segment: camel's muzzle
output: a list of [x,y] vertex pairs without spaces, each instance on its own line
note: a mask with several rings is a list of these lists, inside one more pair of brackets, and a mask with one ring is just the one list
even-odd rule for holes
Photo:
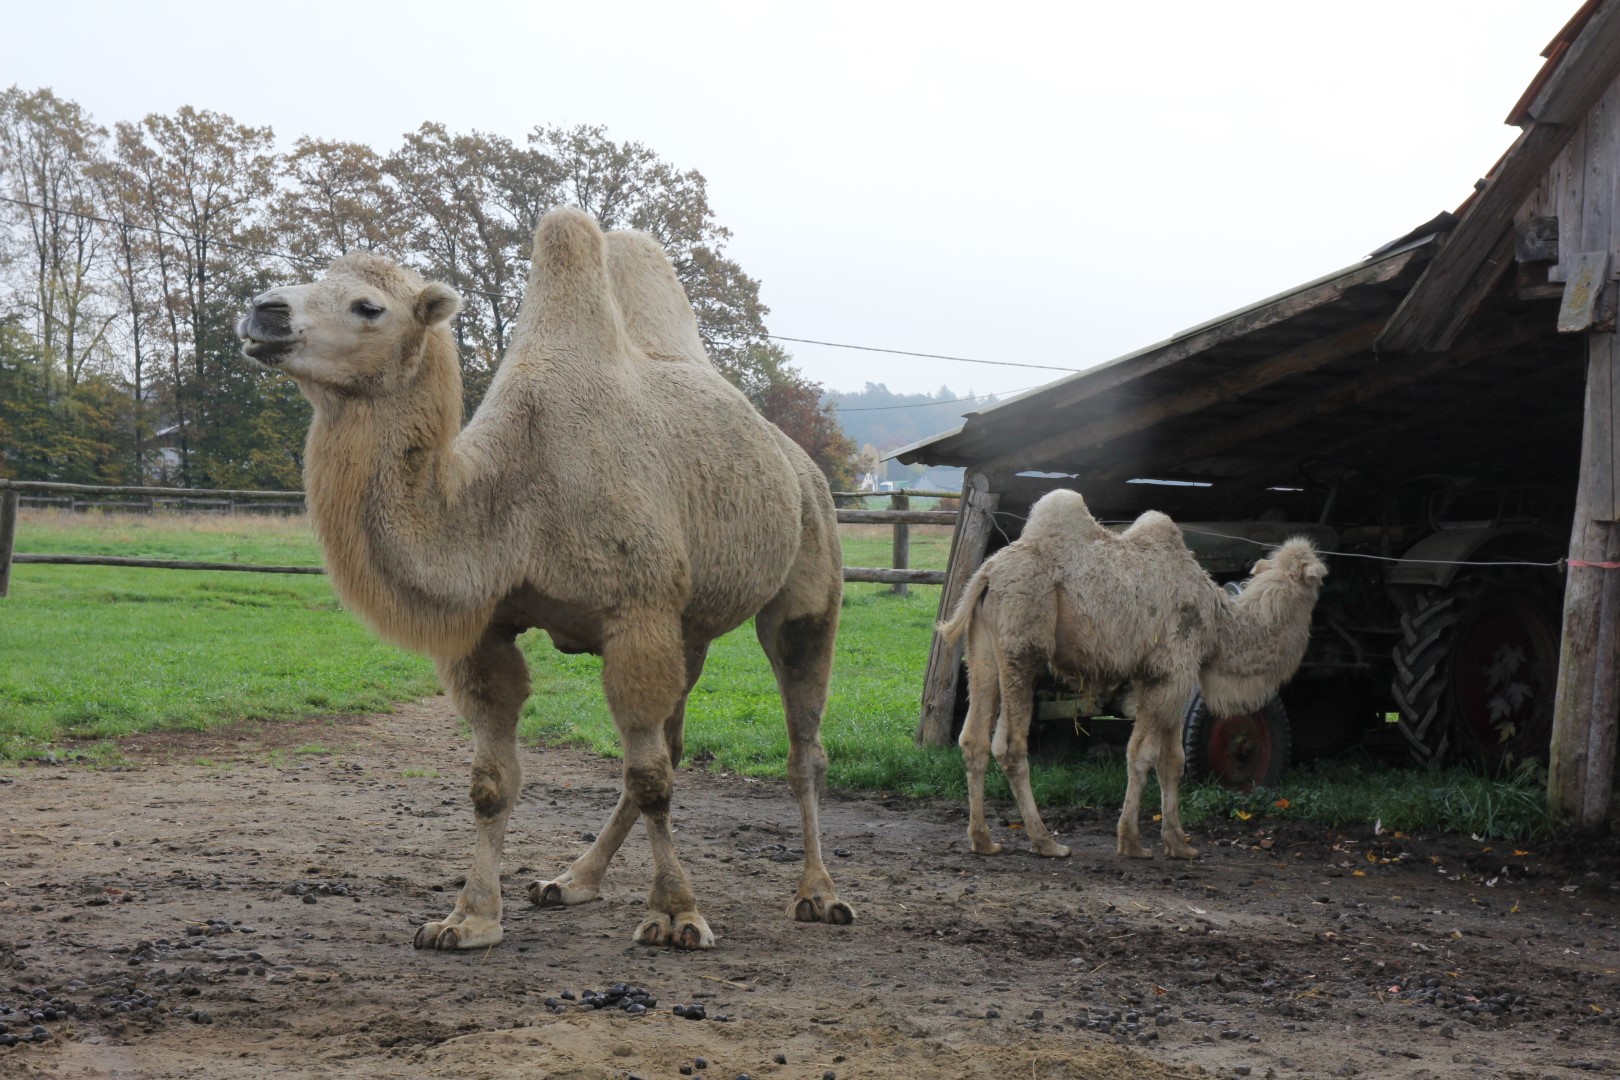
[[237,332],[243,343],[243,351],[249,358],[266,365],[275,365],[298,344],[291,326],[291,309],[285,302],[271,300],[255,304],[250,312],[238,323]]

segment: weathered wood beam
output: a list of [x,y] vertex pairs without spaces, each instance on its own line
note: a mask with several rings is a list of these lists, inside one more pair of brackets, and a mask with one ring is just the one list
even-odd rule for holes
[[304,492],[298,491],[225,490],[154,487],[128,487],[74,484],[37,481],[0,480],[0,489],[11,489],[22,493],[36,492],[75,494],[118,495],[170,498],[210,498],[243,500],[258,499],[302,499]]
[[8,595],[18,513],[19,495],[17,491],[8,487],[0,491],[0,598],[4,598]]
[[944,585],[947,576],[945,571],[901,568],[887,568],[843,567],[844,582],[859,582],[898,585],[918,584],[923,585]]
[[1614,333],[1589,334],[1582,458],[1565,591],[1562,638],[1549,765],[1548,802],[1549,811],[1583,828],[1598,828],[1608,817],[1613,782],[1620,686],[1620,569],[1595,564],[1620,564],[1620,398],[1620,365]]
[[1620,5],[1603,4],[1572,43],[1558,66],[1527,110],[1528,118],[1535,124],[1578,125],[1596,99],[1604,93],[1620,72]]
[[1056,463],[1079,451],[1098,448],[1111,441],[1150,428],[1164,420],[1193,413],[1217,403],[1234,398],[1290,377],[1369,350],[1384,321],[1379,317],[1234,370],[1222,372],[1187,389],[1113,412],[1091,423],[1046,438],[992,460],[986,469],[1016,471]]
[[[999,504],[1000,495],[990,490],[989,480],[981,470],[972,470],[964,478],[963,501],[952,545],[945,584],[941,591],[939,619],[943,620],[951,614],[965,590],[968,581],[984,561],[994,523],[993,516]],[[951,743],[962,644],[947,645],[936,630],[932,638],[925,676],[916,742],[923,745],[944,747]]]
[[[891,563],[895,569],[909,569],[910,537],[910,526],[902,522],[895,524],[893,529]],[[891,496],[891,510],[907,512],[910,508],[909,497],[903,493],[896,493]],[[904,596],[908,594],[908,583],[904,581],[895,581],[892,591],[897,595]]]
[[1356,405],[1434,376],[1464,366],[1481,357],[1508,349],[1547,332],[1541,320],[1526,318],[1479,335],[1477,341],[1431,358],[1387,362],[1366,375],[1345,379],[1316,394],[1301,397],[1196,436],[1178,440],[1172,449],[1153,458],[1091,469],[1088,474],[1107,479],[1155,476],[1158,469],[1169,469],[1271,433],[1305,423],[1312,418]]
[[96,565],[140,568],[293,574],[325,574],[324,568],[319,566],[284,566],[124,557],[98,555],[30,554],[15,554],[12,561],[19,564]]
[[842,524],[899,524],[932,525],[954,525],[958,516],[955,511],[893,510],[858,510],[840,509],[836,511],[838,522]]

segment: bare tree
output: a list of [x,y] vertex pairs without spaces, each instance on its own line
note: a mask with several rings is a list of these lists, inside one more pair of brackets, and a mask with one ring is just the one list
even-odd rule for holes
[[27,282],[18,289],[17,307],[30,315],[33,335],[43,351],[49,369],[58,373],[70,388],[76,386],[103,342],[112,313],[96,292],[102,239],[94,219],[97,208],[96,190],[89,177],[107,135],[75,103],[58,98],[48,87],[27,94],[14,86],[0,94],[0,172],[8,217],[18,224]]

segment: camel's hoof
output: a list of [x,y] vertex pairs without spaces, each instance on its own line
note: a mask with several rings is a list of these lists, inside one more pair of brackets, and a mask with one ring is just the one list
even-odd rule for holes
[[672,920],[667,914],[657,913],[644,920],[634,932],[635,943],[651,947],[660,947],[670,945]]
[[413,946],[418,949],[428,949],[442,951],[454,951],[488,947],[499,943],[502,938],[502,931],[498,921],[479,917],[470,917],[457,923],[439,922],[426,924],[418,929],[413,938]]
[[654,913],[640,924],[634,934],[634,940],[639,944],[651,947],[669,946],[682,949],[709,949],[714,947],[715,940],[711,930],[701,915],[695,912],[687,912],[672,918],[666,913]]
[[543,908],[572,906],[589,902],[598,898],[597,890],[573,886],[562,880],[546,881],[535,880],[527,888],[527,894],[532,904]]
[[1037,845],[1035,849],[1040,856],[1051,858],[1068,858],[1071,854],[1071,849],[1067,846],[1055,843],[1050,843],[1043,845]]
[[978,840],[970,837],[970,846],[973,853],[979,855],[988,856],[1000,854],[1003,850],[1003,845],[989,840]]
[[675,917],[673,924],[671,945],[677,948],[689,950],[710,949],[714,947],[715,940],[712,932],[701,915],[694,911],[684,913]]
[[801,922],[819,922],[834,925],[851,925],[855,918],[853,910],[848,904],[836,899],[829,903],[824,901],[818,896],[810,896],[797,899],[791,912],[795,920]]
[[1201,857],[1201,850],[1188,846],[1182,846],[1178,848],[1172,848],[1167,846],[1166,852],[1168,857],[1180,859],[1197,859]]
[[1126,857],[1140,859],[1153,859],[1152,850],[1138,843],[1128,843],[1121,840],[1117,849],[1119,855]]

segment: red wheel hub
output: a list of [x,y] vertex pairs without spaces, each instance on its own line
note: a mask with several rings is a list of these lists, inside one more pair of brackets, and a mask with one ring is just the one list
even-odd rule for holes
[[1266,718],[1256,711],[1217,717],[1210,726],[1208,734],[1208,757],[1210,770],[1225,786],[1246,790],[1252,788],[1259,777],[1266,775],[1270,767],[1273,750],[1271,730]]

